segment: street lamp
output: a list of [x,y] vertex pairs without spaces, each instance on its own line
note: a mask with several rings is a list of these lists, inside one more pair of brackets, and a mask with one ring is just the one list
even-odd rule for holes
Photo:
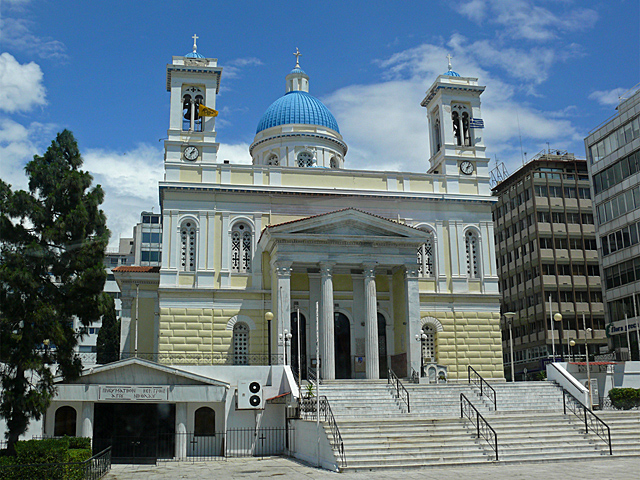
[[583,313],[583,324],[585,345],[586,363],[588,380],[589,396],[589,402],[590,402],[589,406],[590,410],[593,406],[590,371],[589,356],[588,346],[587,339],[587,334],[593,330],[591,328],[587,328],[586,325],[585,315]]
[[273,320],[274,316],[274,315],[271,311],[267,311],[264,315],[265,319],[267,322],[268,328],[267,326],[268,340],[268,364],[271,365],[271,321]]
[[513,355],[513,334],[512,336],[513,317],[517,314],[514,312],[507,312],[503,314],[506,319],[509,328],[510,348],[510,356],[511,376],[512,382],[515,382],[514,353]]
[[284,365],[287,365],[287,346],[290,342],[292,338],[292,334],[287,331],[289,330],[285,329],[283,333],[284,334],[279,334],[279,343],[284,346]]
[[421,378],[424,374],[424,355],[423,346],[424,342],[427,338],[427,335],[423,332],[420,334],[416,334],[415,336],[415,340],[420,343],[420,349],[421,367],[420,376]]
[[573,348],[576,344],[577,343],[573,340],[572,339],[569,343],[570,347],[570,353],[573,363],[575,360],[573,350]]
[[[555,348],[554,327],[554,321],[557,322],[561,322],[562,320],[562,315],[559,313],[555,313],[557,314],[554,314],[551,322],[552,342],[553,363],[555,363],[556,354],[555,352]],[[562,353],[561,355],[561,360],[562,358]],[[562,343],[559,344],[562,346]]]

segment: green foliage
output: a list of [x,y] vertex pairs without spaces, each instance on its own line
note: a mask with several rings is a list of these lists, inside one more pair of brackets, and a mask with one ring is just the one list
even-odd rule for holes
[[105,300],[105,310],[102,319],[102,325],[98,333],[97,342],[97,363],[104,364],[113,362],[119,360],[120,344],[120,323],[116,316],[114,298],[104,292]]
[[37,440],[20,441],[16,443],[16,459],[19,464],[63,463],[68,461],[69,440],[67,436],[62,438]]
[[640,405],[640,389],[626,388],[614,388],[609,391],[609,397],[611,400],[612,404],[615,408],[627,410]]
[[310,398],[314,397],[314,385],[311,383],[307,383],[305,386],[305,398]]
[[547,376],[546,371],[544,370],[541,371],[536,373],[534,377],[535,380],[538,381],[542,381],[546,380]]
[[91,438],[87,437],[66,437],[69,442],[69,449],[73,450],[76,449],[88,450],[91,451]]
[[0,179],[0,360],[5,366],[0,373],[0,414],[7,422],[8,451],[12,454],[19,435],[25,432],[31,418],[39,419],[46,410],[55,392],[50,364],[57,364],[59,374],[68,380],[76,378],[81,370],[81,361],[73,352],[80,334],[73,329],[73,318],[86,326],[99,319],[104,309],[103,287],[106,277],[103,260],[109,234],[104,213],[98,208],[104,196],[101,186],[91,188],[92,176],[79,169],[83,162],[72,133],[66,130],[58,134],[43,156],[36,156],[25,167],[29,182],[29,191],[14,191]]

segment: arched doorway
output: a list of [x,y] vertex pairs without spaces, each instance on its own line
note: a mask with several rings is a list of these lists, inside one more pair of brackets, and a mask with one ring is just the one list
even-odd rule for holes
[[55,419],[54,436],[76,436],[76,410],[70,406],[62,406],[55,411]]
[[[291,366],[294,371],[298,372],[299,364],[301,369],[300,374],[303,379],[307,379],[307,367],[306,363],[307,359],[306,318],[301,312],[300,314],[300,325],[298,325],[298,312],[291,312],[291,332],[292,336],[291,341]],[[298,343],[300,346],[300,352],[298,352]],[[298,331],[300,336],[299,343],[298,340]]]
[[387,378],[388,373],[387,371],[388,367],[387,358],[387,347],[386,324],[386,320],[384,316],[379,312],[377,313],[378,331],[378,343],[379,365],[379,378]]
[[335,379],[348,379],[352,378],[351,373],[351,342],[350,323],[346,315],[339,312],[334,312],[335,358]]

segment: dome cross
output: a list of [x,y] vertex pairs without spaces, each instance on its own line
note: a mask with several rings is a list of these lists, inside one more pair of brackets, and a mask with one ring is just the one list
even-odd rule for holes
[[446,57],[448,60],[448,70],[450,71],[452,70],[451,59],[453,58],[449,53]]
[[298,49],[296,46],[296,52],[292,54],[295,56],[296,56],[296,63],[295,68],[300,68],[299,61],[299,56],[303,55],[301,53],[300,54]]
[[197,47],[196,40],[199,38],[195,33],[192,37],[194,41],[193,46],[193,52],[196,53],[197,51]]

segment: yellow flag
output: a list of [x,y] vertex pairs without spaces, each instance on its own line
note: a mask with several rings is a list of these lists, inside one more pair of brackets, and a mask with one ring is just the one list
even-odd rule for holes
[[198,112],[199,116],[206,116],[215,117],[218,115],[218,111],[208,107],[202,104],[199,104],[199,108]]

